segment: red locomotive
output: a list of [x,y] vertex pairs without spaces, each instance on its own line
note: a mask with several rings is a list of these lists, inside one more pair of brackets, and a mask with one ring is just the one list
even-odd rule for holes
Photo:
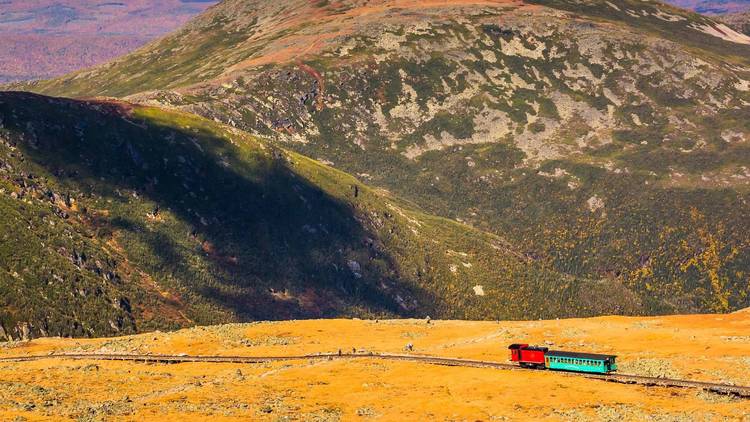
[[518,364],[523,367],[538,368],[545,368],[545,354],[548,350],[548,347],[530,346],[527,344],[513,344],[508,347],[511,351],[511,361],[520,363]]

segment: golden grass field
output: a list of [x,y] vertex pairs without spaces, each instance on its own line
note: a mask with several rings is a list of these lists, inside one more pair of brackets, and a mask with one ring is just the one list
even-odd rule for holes
[[[249,365],[197,363],[179,364],[149,364],[126,362],[49,360],[25,363],[0,363],[0,420],[156,420],[160,421],[213,420],[323,421],[352,420],[416,421],[571,420],[634,421],[648,419],[660,421],[725,420],[750,421],[750,400],[687,389],[616,384],[547,371],[482,369],[370,360],[299,361]],[[0,343],[0,357],[56,352],[149,353],[208,355],[282,356],[355,349],[377,352],[404,353],[404,346],[412,342],[415,354],[507,361],[509,342],[546,344],[553,348],[618,354],[620,372],[750,385],[750,311],[732,314],[652,317],[617,317],[519,322],[318,320],[226,325],[108,339],[39,339],[28,342]]]

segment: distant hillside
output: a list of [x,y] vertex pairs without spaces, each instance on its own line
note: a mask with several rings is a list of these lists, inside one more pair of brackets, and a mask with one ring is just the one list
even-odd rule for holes
[[116,102],[63,100],[22,93],[0,93],[0,237],[0,339],[53,335],[89,336],[235,321],[340,316],[410,316],[476,319],[503,319],[646,312],[638,295],[623,285],[586,280],[558,273],[527,257],[502,238],[424,212],[382,190],[369,188],[353,177],[302,156],[274,147],[238,130],[186,114]]
[[6,0],[0,3],[0,83],[22,80],[50,78],[105,62],[134,50],[150,41],[175,29],[216,2],[215,0],[169,0],[165,1],[145,0],[118,2],[55,0]]
[[720,17],[721,20],[734,29],[745,34],[750,35],[750,12],[745,13],[736,13],[724,15]]
[[710,15],[721,15],[729,13],[740,13],[750,10],[750,0],[666,0],[665,2],[676,6],[692,10],[698,13]]
[[149,38],[129,35],[112,35],[108,36],[88,35],[0,34],[3,40],[0,44],[0,83],[24,80],[50,78],[99,64],[137,49],[150,40]]

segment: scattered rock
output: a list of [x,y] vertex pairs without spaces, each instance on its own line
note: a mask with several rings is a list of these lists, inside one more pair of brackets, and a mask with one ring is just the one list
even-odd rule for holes
[[16,331],[22,341],[27,341],[32,339],[32,328],[30,323],[26,322],[19,322],[16,328]]
[[605,204],[603,200],[596,195],[594,195],[587,200],[587,204],[589,209],[591,212],[595,212],[603,208],[604,208]]
[[361,266],[357,261],[353,260],[349,260],[347,263],[348,266],[355,278],[360,278],[362,277],[361,270]]
[[619,368],[618,369],[624,373],[630,373],[642,376],[665,378],[682,378],[682,374],[674,368],[671,362],[665,359],[651,358],[641,358],[636,360],[624,361],[618,363]]

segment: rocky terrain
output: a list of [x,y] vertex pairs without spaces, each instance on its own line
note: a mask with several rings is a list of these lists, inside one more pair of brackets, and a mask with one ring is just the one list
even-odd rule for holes
[[[345,361],[291,361],[250,365],[191,363],[171,365],[128,362],[46,360],[23,363],[0,363],[0,419],[109,420],[300,420],[323,421],[373,420],[507,420],[592,421],[639,420],[680,421],[713,420],[746,422],[750,413],[750,401],[696,390],[618,384],[545,371],[509,371],[362,359]],[[625,373],[748,385],[750,378],[750,313],[639,318],[625,317],[539,321],[491,322],[403,320],[319,320],[227,325],[104,339],[40,339],[27,342],[0,343],[0,357],[57,353],[136,353],[247,356],[286,356],[355,349],[364,354],[371,352],[405,353],[406,344],[414,345],[411,353],[506,362],[508,355],[507,344],[522,341],[558,349],[618,354],[619,371]]]
[[607,2],[469,0],[451,3],[423,1],[249,3],[227,0],[174,34],[138,52],[98,68],[59,79],[15,87],[56,95],[125,97],[131,101],[187,111],[233,126],[348,172],[427,211],[505,238],[524,259],[560,274],[600,282],[595,294],[612,298],[611,289],[626,293],[639,313],[674,313],[733,310],[750,304],[747,269],[750,262],[748,224],[750,73],[750,38],[717,21],[659,3],[629,1]]
[[21,80],[50,78],[105,62],[134,50],[150,41],[175,29],[217,1],[211,0],[172,0],[164,1],[142,0],[122,2],[52,0],[6,0],[0,3],[0,83]]

